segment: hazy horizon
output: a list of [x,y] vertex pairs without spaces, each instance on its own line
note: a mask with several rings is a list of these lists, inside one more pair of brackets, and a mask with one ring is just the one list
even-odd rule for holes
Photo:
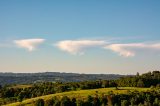
[[117,0],[100,0],[102,1],[94,0],[67,0],[69,1],[62,0],[58,1],[46,0],[13,0],[15,1],[7,0],[0,0],[0,5],[0,72],[29,73],[43,72],[46,71],[52,72],[56,71],[70,73],[107,74],[130,74],[143,73],[156,70],[160,70],[160,50],[160,1],[156,0],[152,1],[148,0],[125,0],[121,1]]
[[[67,73],[76,74],[100,74],[98,75],[102,74],[106,74],[111,75],[109,74],[113,75],[111,74],[116,75],[136,75],[137,73],[138,72],[131,74],[124,74],[110,73],[85,73],[75,72],[71,72],[67,71],[69,72],[59,71],[41,71],[37,72],[39,71],[35,72],[29,72],[31,71],[26,72],[28,71],[24,72],[18,72],[14,71],[16,72],[10,71],[2,71],[4,72],[0,72],[1,73],[7,73],[20,74],[31,74],[44,73],[65,73],[69,74]],[[152,71],[147,71],[150,72],[157,71],[159,70],[154,70]],[[145,74],[143,73],[138,73],[141,74]]]

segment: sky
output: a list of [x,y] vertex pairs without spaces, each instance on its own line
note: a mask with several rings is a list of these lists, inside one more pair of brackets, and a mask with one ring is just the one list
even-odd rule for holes
[[144,73],[149,71],[160,70],[160,19],[160,0],[0,0],[0,72],[30,73],[37,72],[63,72],[105,74],[129,74]]

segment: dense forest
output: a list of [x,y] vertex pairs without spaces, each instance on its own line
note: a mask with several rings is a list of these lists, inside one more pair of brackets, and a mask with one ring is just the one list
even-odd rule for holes
[[1,102],[0,100],[1,105],[4,104],[15,102],[19,101],[20,102],[26,99],[31,98],[37,97],[45,95],[52,94],[69,91],[74,91],[78,90],[91,89],[103,88],[114,87],[119,90],[119,87],[148,87],[152,88],[152,93],[151,91],[147,92],[130,92],[127,94],[114,94],[110,93],[110,95],[104,95],[100,96],[96,95],[90,95],[87,100],[77,100],[77,98],[68,98],[67,96],[60,98],[54,98],[51,100],[47,102],[42,100],[41,99],[35,102],[35,106],[43,106],[43,104],[49,104],[45,106],[93,106],[110,105],[108,104],[115,106],[127,106],[132,105],[130,106],[138,105],[143,106],[141,105],[148,104],[145,106],[160,106],[160,77],[160,71],[152,71],[154,72],[149,72],[141,75],[140,76],[138,72],[136,76],[127,76],[112,80],[103,80],[101,79],[93,81],[72,82],[59,82],[61,81],[53,82],[38,82],[31,84],[27,87],[23,88],[24,87],[16,87],[7,85],[5,86],[1,86],[0,89],[0,94]]

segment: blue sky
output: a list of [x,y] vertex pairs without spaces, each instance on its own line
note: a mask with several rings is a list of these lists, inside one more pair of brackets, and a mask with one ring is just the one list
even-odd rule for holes
[[159,65],[160,59],[160,18],[160,0],[100,0],[102,1],[94,0],[12,0],[1,0],[0,3],[0,72],[31,72],[54,71],[64,72],[87,73],[106,73],[129,74],[134,74],[138,71],[141,73],[160,69]]

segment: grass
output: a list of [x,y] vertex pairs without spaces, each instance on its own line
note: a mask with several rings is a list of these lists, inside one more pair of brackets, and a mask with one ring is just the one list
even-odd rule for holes
[[102,88],[98,89],[84,90],[73,91],[60,93],[52,94],[44,96],[42,96],[38,97],[25,100],[21,102],[18,102],[6,105],[4,106],[18,106],[22,104],[26,106],[33,106],[33,102],[39,99],[42,99],[47,100],[52,98],[56,96],[61,98],[63,96],[67,96],[71,98],[76,97],[74,98],[84,99],[88,97],[88,95],[92,95],[94,96],[96,94],[100,95],[105,94],[109,94],[109,92],[111,92],[115,94],[127,94],[129,90],[131,92],[132,92],[136,90],[137,91],[141,92],[145,92],[151,89],[149,88],[144,88],[128,87],[118,87],[118,89],[114,88]]

